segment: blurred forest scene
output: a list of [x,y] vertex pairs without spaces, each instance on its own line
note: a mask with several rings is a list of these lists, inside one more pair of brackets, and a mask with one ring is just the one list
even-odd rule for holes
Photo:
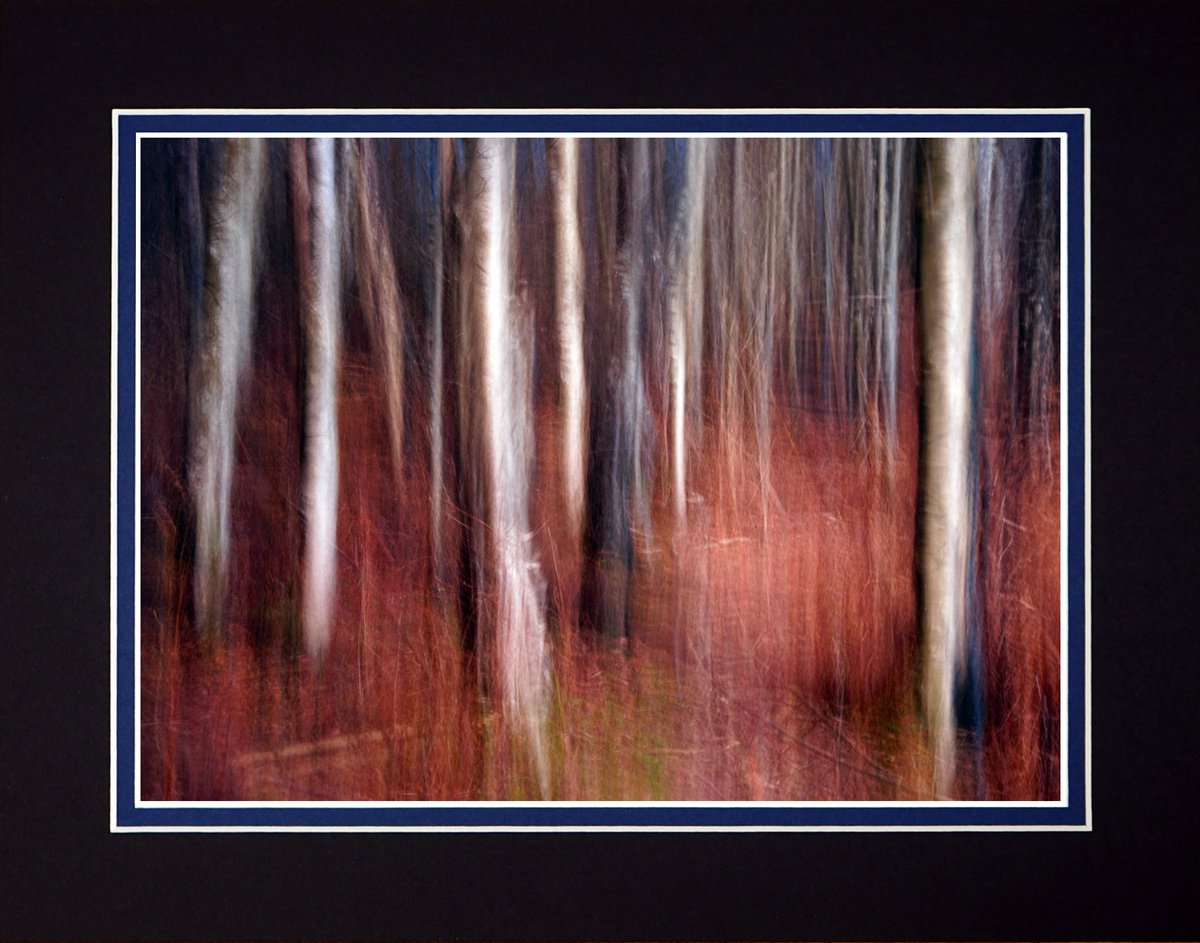
[[140,783],[145,800],[353,800],[797,801],[1052,800],[1060,795],[1060,143],[1054,138],[398,138],[144,139],[140,146]]

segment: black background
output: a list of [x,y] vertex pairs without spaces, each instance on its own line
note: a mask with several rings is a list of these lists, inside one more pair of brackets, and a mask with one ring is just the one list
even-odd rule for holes
[[[1197,216],[1200,6],[1178,3],[702,5],[631,8],[409,5],[4,3],[0,7],[0,735],[0,937],[18,939],[669,939],[1200,938],[1200,833],[1196,719],[1200,671],[1197,534],[1200,221]],[[583,835],[109,835],[109,483],[111,116],[112,107],[1092,107],[1094,831],[1090,833]]]

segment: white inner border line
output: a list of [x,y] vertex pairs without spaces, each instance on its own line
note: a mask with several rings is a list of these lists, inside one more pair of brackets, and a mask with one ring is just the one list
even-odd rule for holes
[[1089,109],[1083,112],[1084,140],[1083,202],[1084,206],[1083,231],[1084,284],[1083,359],[1084,381],[1083,411],[1084,433],[1084,472],[1083,476],[1084,502],[1084,646],[1084,736],[1085,822],[1088,830],[1092,829],[1092,687],[1091,664],[1092,584],[1091,509],[1091,267],[1092,262],[1091,239],[1091,114]]
[[118,327],[120,314],[119,293],[119,164],[120,114],[114,111],[112,118],[112,157],[111,180],[112,184],[111,259],[110,394],[110,440],[111,444],[110,481],[110,742],[110,829],[116,831],[118,827],[118,766],[117,762],[118,696],[118,471],[119,464],[118,443],[119,417],[118,409],[119,387]]
[[1060,555],[1059,578],[1060,612],[1059,648],[1060,798],[1069,799],[1070,740],[1068,711],[1069,695],[1069,596],[1068,569],[1069,547],[1069,415],[1069,285],[1069,191],[1068,187],[1070,156],[1067,134],[1060,137],[1059,172],[1059,204],[1060,208],[1059,231],[1060,255],[1059,302],[1060,330],[1059,427],[1059,489]]

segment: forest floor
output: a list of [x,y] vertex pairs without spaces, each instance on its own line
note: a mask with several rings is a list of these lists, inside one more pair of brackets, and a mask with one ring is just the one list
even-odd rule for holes
[[[431,577],[427,420],[412,416],[408,447],[415,460],[399,485],[389,465],[380,383],[371,370],[350,361],[342,378],[338,614],[332,645],[319,669],[299,650],[298,576],[301,540],[298,413],[294,385],[266,371],[252,382],[240,422],[228,632],[222,645],[199,645],[190,626],[189,570],[178,433],[163,434],[182,394],[144,403],[140,660],[141,786],[143,799],[370,800],[908,800],[933,798],[918,692],[915,397],[902,405],[899,444],[891,461],[868,460],[847,424],[801,411],[775,410],[767,473],[760,473],[757,439],[746,430],[705,428],[705,441],[692,451],[686,533],[676,533],[661,484],[647,520],[637,521],[628,641],[610,644],[578,627],[580,555],[565,532],[553,404],[544,406],[535,423],[538,445],[531,522],[547,598],[551,692],[545,720],[550,793],[543,796],[520,743],[480,683],[475,658],[465,650],[456,589]],[[986,466],[988,502],[978,550],[989,563],[978,600],[987,685],[983,745],[960,749],[959,798],[1056,799],[1058,786],[1059,469],[1034,463]],[[454,517],[447,501],[443,513],[448,559],[457,559]]]

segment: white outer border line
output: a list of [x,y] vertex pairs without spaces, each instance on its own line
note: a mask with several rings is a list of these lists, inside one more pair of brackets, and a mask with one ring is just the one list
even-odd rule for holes
[[1084,394],[1083,399],[1084,447],[1083,463],[1084,515],[1084,599],[1084,746],[1085,822],[1089,831],[1092,827],[1092,587],[1091,456],[1091,272],[1092,260],[1091,237],[1091,109],[1085,109],[1083,115],[1083,202],[1084,206],[1083,233],[1084,298],[1083,345]]
[[[751,831],[1091,831],[1091,599],[1090,304],[1091,302],[1090,109],[446,109],[447,110],[313,109],[114,109],[112,113],[111,465],[110,469],[110,832],[679,832]],[[753,825],[753,826],[121,826],[118,822],[117,764],[118,639],[117,481],[118,469],[119,131],[121,117],[190,116],[743,116],[944,115],[1078,115],[1084,119],[1084,701],[1085,702],[1085,823],[1083,825]],[[1069,808],[1069,478],[1061,472],[1069,452],[1068,318],[1060,315],[1060,386],[1068,391],[1066,398],[1060,399],[1060,799],[1040,802],[171,802],[140,800],[141,252],[135,252],[134,809],[323,809],[484,808],[1015,809]],[[1064,284],[1068,282],[1069,188],[1068,134],[1066,132],[705,132],[676,134],[677,138],[1022,138],[1060,139],[1060,267]],[[140,248],[141,138],[429,138],[429,133],[135,132],[135,240]],[[543,138],[548,136],[606,138],[664,137],[662,131],[549,134],[540,131],[491,135],[442,131],[437,136]],[[1060,297],[1060,306],[1070,316],[1069,291]]]
[[279,826],[115,826],[111,831],[115,833],[220,833],[237,832],[374,834],[387,832],[456,834],[541,832],[546,833],[688,833],[733,832],[756,833],[803,832],[913,833],[918,832],[1090,832],[1091,826],[1079,825],[818,825],[745,826],[709,825],[674,826],[649,824],[644,825],[594,826],[525,825],[471,826]]
[[120,116],[179,116],[193,115],[230,116],[278,116],[293,117],[316,116],[410,116],[433,117],[449,115],[524,116],[550,115],[567,116],[646,115],[650,116],[735,115],[739,116],[872,115],[1080,115],[1090,114],[1090,109],[1079,107],[1057,108],[854,108],[792,109],[754,108],[743,109],[665,108],[622,108],[556,109],[552,108],[478,109],[393,109],[379,108],[260,109],[250,108],[114,109],[114,114]]
[[118,830],[118,766],[117,762],[118,698],[118,514],[118,428],[119,368],[118,345],[119,303],[119,130],[120,114],[114,111],[112,118],[112,158],[111,179],[112,185],[111,254],[110,397],[110,679],[110,830]]

